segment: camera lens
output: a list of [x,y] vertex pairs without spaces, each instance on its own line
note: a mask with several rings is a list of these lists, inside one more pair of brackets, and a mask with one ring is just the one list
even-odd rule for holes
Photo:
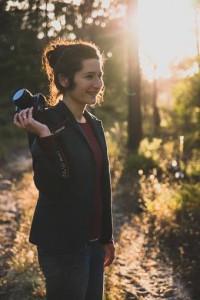
[[18,110],[23,110],[21,109],[29,108],[33,106],[33,95],[26,89],[20,89],[16,91],[13,96],[12,99],[14,103],[18,108]]
[[25,89],[21,89],[17,91],[16,91],[13,96],[13,101],[17,101],[18,100],[22,97],[23,97],[24,93],[25,93]]
[[32,107],[36,111],[41,112],[45,110],[46,103],[46,99],[44,95],[40,93],[34,95],[28,90],[23,88],[16,91],[15,92],[12,97],[12,100],[16,107],[15,109],[15,113],[17,113],[24,109]]

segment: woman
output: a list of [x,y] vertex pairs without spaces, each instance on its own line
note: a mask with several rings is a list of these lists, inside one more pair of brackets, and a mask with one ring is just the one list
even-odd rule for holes
[[[14,124],[19,128],[25,129],[28,133],[30,149],[33,157],[34,183],[39,191],[39,196],[32,223],[30,235],[30,242],[37,245],[39,263],[45,278],[47,300],[100,300],[103,296],[103,277],[104,267],[110,265],[114,259],[114,245],[112,233],[111,196],[109,165],[105,140],[103,129],[100,121],[86,109],[86,105],[93,105],[100,100],[103,89],[103,56],[94,44],[82,41],[73,42],[57,40],[48,44],[43,52],[43,64],[49,80],[50,86],[49,108],[42,114],[42,119],[36,118],[32,108],[25,109],[14,115]],[[56,101],[61,94],[62,100]]]

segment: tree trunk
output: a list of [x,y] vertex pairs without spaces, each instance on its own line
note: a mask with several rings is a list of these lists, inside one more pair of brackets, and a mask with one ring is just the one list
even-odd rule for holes
[[153,109],[153,134],[156,135],[159,131],[161,121],[160,116],[159,110],[157,104],[157,84],[156,73],[157,67],[158,66],[154,65],[154,72],[153,89],[152,105]]
[[142,123],[141,110],[140,89],[140,73],[139,58],[138,49],[137,28],[136,24],[137,6],[137,0],[127,0],[127,8],[128,30],[128,148],[132,150],[137,150],[140,144],[142,137]]
[[196,6],[195,11],[195,29],[196,41],[197,57],[199,70],[200,72],[200,53],[199,38],[199,25],[198,20],[199,10]]

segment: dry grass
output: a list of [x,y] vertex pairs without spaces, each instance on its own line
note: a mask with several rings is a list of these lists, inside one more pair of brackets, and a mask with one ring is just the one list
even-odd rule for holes
[[28,242],[29,231],[34,207],[37,196],[37,192],[32,181],[32,173],[25,173],[22,179],[18,183],[13,185],[11,192],[17,204],[17,206],[20,211],[20,215],[18,227],[13,244],[12,249],[4,249],[4,254],[7,258],[6,265],[7,271],[2,281],[1,294],[5,300],[22,300],[44,299],[44,286],[41,273],[38,267],[36,251],[35,247]]

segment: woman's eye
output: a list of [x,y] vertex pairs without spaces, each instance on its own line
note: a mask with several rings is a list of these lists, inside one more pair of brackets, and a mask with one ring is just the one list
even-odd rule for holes
[[[86,76],[85,77],[85,78],[90,79],[92,79],[96,77],[93,75],[88,75]],[[103,79],[103,75],[101,74],[97,76],[99,77],[98,78],[101,80]]]

